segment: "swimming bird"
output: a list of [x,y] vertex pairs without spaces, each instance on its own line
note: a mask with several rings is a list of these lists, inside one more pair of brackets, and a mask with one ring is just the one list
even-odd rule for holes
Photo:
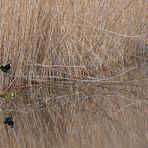
[[4,73],[8,73],[11,68],[11,63],[8,63],[8,64],[0,66],[0,68]]

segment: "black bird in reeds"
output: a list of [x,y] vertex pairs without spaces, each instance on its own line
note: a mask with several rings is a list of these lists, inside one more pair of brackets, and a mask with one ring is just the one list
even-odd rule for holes
[[12,118],[12,116],[8,116],[10,117],[6,117],[4,123],[4,124],[8,124],[12,129],[14,126],[14,122]]
[[0,68],[4,73],[8,73],[11,68],[11,63],[8,63],[8,64],[0,66]]

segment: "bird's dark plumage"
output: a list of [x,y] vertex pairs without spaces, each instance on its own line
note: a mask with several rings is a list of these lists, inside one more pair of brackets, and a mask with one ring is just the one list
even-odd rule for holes
[[14,126],[14,122],[12,118],[12,116],[8,116],[10,117],[6,117],[4,123],[4,124],[8,124],[12,129]]
[[0,68],[4,73],[7,73],[11,68],[11,63],[9,63],[7,64],[3,66],[4,65],[0,66]]

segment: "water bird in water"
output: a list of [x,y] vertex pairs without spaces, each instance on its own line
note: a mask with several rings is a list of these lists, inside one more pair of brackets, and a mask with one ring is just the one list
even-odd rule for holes
[[14,122],[12,118],[12,116],[8,116],[10,117],[6,117],[4,123],[4,124],[8,124],[12,129],[14,126]]
[[8,64],[0,66],[0,68],[4,73],[8,73],[11,68],[11,63],[8,63]]

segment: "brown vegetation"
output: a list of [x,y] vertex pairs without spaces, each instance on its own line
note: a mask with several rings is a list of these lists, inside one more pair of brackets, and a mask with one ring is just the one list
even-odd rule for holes
[[[147,78],[148,74],[147,70],[148,62],[148,24],[148,0],[107,0],[24,0],[0,0],[0,49],[1,65],[11,60],[12,66],[11,73],[5,74],[1,73],[0,77],[1,81],[0,89],[2,94],[12,93],[15,94],[15,99],[11,101],[5,101],[1,95],[0,140],[0,147],[3,148],[90,148],[145,148],[148,144],[148,113],[147,104],[148,82]],[[6,115],[12,115],[15,122],[15,128],[12,129],[2,123]]]

